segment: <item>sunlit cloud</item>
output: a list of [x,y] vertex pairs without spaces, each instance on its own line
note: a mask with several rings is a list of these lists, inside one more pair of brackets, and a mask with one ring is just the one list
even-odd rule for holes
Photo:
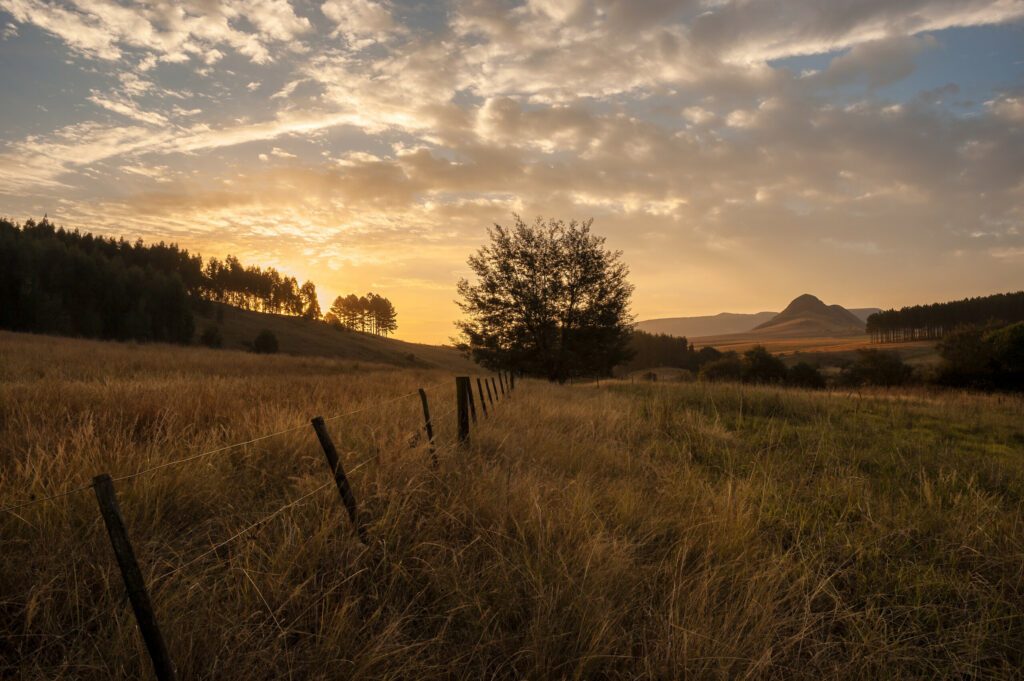
[[1015,286],[1024,236],[1024,115],[1020,53],[995,59],[983,86],[958,74],[934,76],[925,67],[963,43],[951,39],[978,30],[1020,32],[1024,3],[1007,0],[921,0],[833,4],[807,0],[661,0],[641,3],[624,0],[464,0],[446,4],[350,0],[304,3],[281,0],[123,4],[109,0],[0,0],[1,52],[36,48],[61,55],[60,82],[22,95],[0,141],[0,194],[3,212],[20,218],[44,212],[72,226],[151,239],[175,239],[210,256],[238,253],[316,280],[327,295],[385,285],[404,318],[403,335],[440,342],[451,334],[453,285],[487,226],[517,213],[589,217],[633,267],[639,316],[777,308],[805,289],[846,305],[889,305]]

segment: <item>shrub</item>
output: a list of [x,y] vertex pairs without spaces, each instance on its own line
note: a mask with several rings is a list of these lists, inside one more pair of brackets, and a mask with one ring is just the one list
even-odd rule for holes
[[801,361],[789,369],[786,380],[789,385],[806,388],[817,389],[821,389],[825,387],[826,383],[824,377],[817,367],[813,366],[807,362]]
[[269,330],[264,329],[257,335],[252,344],[252,351],[259,354],[272,354],[277,353],[279,348],[277,339],[275,334]]
[[883,351],[876,349],[862,349],[857,351],[858,356],[855,362],[843,369],[840,379],[843,384],[853,386],[873,385],[885,387],[903,385],[909,382],[913,373],[912,368],[903,362],[898,353],[890,351]]
[[700,379],[711,381],[738,381],[742,379],[743,373],[743,365],[740,359],[736,353],[731,352],[725,354],[718,359],[710,361],[702,366],[699,373]]
[[787,374],[786,365],[777,357],[768,352],[764,346],[756,346],[744,353],[742,376],[743,382],[758,383],[781,383],[785,381]]
[[199,339],[201,344],[211,348],[220,348],[223,344],[223,340],[219,326],[213,325],[208,325],[202,333]]

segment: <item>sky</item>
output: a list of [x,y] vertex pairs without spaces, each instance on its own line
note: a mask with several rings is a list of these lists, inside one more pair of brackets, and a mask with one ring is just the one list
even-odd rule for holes
[[171,241],[207,257],[231,255],[316,282],[324,308],[337,294],[372,291],[388,296],[398,309],[400,338],[440,344],[454,336],[456,281],[469,273],[465,259],[487,239],[487,227],[523,218],[594,219],[593,227],[631,268],[637,319],[780,309],[802,292],[850,307],[900,306],[1024,288],[1024,0],[408,0],[157,0],[132,4],[110,0],[0,0],[0,214],[21,221],[46,214],[59,224],[114,236]]

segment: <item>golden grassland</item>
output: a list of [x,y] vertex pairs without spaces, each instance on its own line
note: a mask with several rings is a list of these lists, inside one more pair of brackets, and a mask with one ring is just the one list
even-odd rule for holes
[[782,353],[791,354],[796,353],[841,355],[852,357],[857,349],[874,348],[899,352],[904,359],[912,363],[936,361],[935,341],[920,341],[882,344],[872,343],[870,337],[866,335],[837,337],[792,337],[778,338],[753,334],[732,334],[728,335],[701,337],[692,339],[695,347],[699,348],[711,346],[721,351],[733,351],[742,352],[759,345],[776,354]]
[[[431,471],[416,397],[385,401],[426,383],[437,415],[454,404],[451,375],[330,360],[0,334],[0,506],[73,488],[105,470],[116,477],[202,451],[369,406],[368,410],[329,422],[368,524],[369,547],[355,540],[334,488],[330,486],[208,554],[208,549],[330,480],[311,427],[118,482],[121,505],[173,658],[183,679],[771,678],[1014,678],[1024,663],[1024,399],[953,392],[831,393],[696,383],[557,385],[525,380],[473,433],[469,446],[454,447],[454,415],[438,416],[440,467]],[[88,490],[0,515],[0,679],[145,679],[150,673],[93,496]]]

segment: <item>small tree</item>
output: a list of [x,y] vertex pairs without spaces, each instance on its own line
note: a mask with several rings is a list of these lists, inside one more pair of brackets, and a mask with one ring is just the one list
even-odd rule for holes
[[590,232],[592,220],[582,222],[538,219],[533,225],[526,225],[517,214],[512,229],[497,225],[487,232],[491,240],[467,261],[477,281],[459,280],[458,289],[461,299],[458,304],[468,318],[457,323],[461,333],[460,346],[477,362],[491,369],[512,369],[562,382],[575,375],[609,374],[613,366],[628,358],[627,346],[631,333],[630,298],[633,288],[627,280],[628,269],[621,261],[621,253],[606,250],[605,239]]
[[252,347],[253,352],[260,354],[273,354],[278,352],[278,341],[275,334],[269,330],[263,329],[256,337],[253,342]]
[[299,291],[302,308],[302,316],[308,319],[317,320],[321,318],[321,311],[314,283],[310,281],[306,281],[301,287]]
[[786,367],[782,360],[768,352],[765,347],[758,345],[744,353],[743,381],[753,383],[781,383],[785,381],[787,372]]

